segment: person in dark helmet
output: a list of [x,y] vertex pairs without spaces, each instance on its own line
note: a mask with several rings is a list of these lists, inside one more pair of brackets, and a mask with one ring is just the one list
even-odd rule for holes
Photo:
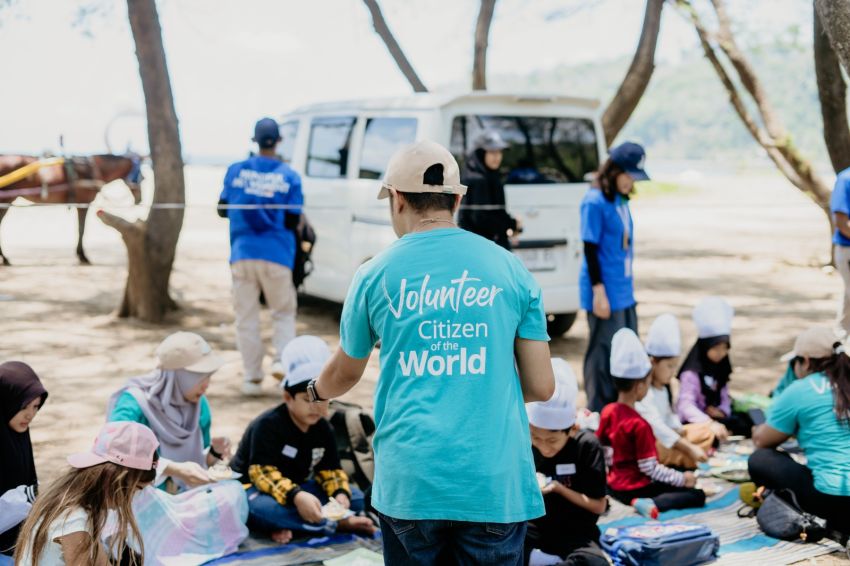
[[[232,292],[236,321],[237,345],[243,359],[244,371],[242,392],[247,395],[258,395],[262,393],[264,347],[261,337],[259,297],[262,293],[270,310],[274,328],[273,339],[277,360],[288,342],[294,339],[297,296],[292,277],[296,251],[296,230],[300,220],[303,201],[300,176],[276,155],[276,147],[282,140],[277,122],[271,118],[263,118],[256,123],[253,140],[259,145],[259,154],[231,165],[226,172],[219,205],[248,205],[256,208],[219,208],[219,215],[230,220]],[[274,377],[283,378],[283,371],[279,361],[275,361],[271,369]]]
[[[475,137],[473,152],[467,157],[461,181],[469,188],[463,201],[459,215],[459,227],[479,235],[507,249],[511,249],[510,238],[522,231],[520,222],[509,214],[505,208],[505,192],[500,168],[503,158],[503,150],[509,146],[495,130],[484,130]],[[468,208],[466,207],[487,206],[493,208]]]

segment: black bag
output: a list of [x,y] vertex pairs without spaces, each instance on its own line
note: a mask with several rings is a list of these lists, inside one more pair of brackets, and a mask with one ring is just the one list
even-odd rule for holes
[[329,419],[334,429],[339,457],[343,469],[361,490],[365,491],[371,486],[374,475],[374,456],[372,441],[376,427],[372,413],[355,404],[335,400],[330,402],[330,415]]
[[316,242],[316,233],[303,212],[295,232],[296,239],[295,254],[292,274],[293,284],[297,290],[306,278],[313,271],[313,265],[311,259],[312,250]]
[[790,490],[782,489],[770,492],[765,498],[756,515],[757,522],[762,531],[769,536],[783,540],[791,541],[816,542],[824,538],[826,534],[826,529],[822,520],[802,510],[797,502],[796,495]]

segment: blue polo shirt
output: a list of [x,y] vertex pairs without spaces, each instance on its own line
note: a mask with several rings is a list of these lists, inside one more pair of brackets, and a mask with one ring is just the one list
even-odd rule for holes
[[366,358],[380,339],[380,376],[375,389],[375,470],[371,503],[377,510],[393,518],[411,520],[447,520],[499,523],[521,522],[544,515],[545,509],[536,479],[526,414],[514,354],[515,339],[547,341],[546,318],[539,285],[517,257],[486,239],[464,230],[448,228],[408,234],[358,269],[345,300],[340,328],[340,346],[351,358]]
[[812,472],[815,488],[825,494],[850,497],[850,453],[847,449],[850,444],[850,426],[839,421],[835,413],[833,391],[829,379],[822,373],[815,373],[792,383],[774,400],[769,410],[767,421],[768,426],[787,435],[795,435],[807,458],[807,466]]
[[300,176],[286,164],[276,159],[262,156],[253,156],[249,159],[234,164],[229,167],[225,176],[223,189],[220,198],[231,205],[293,205],[290,209],[278,208],[234,209],[227,210],[230,223],[231,263],[242,260],[264,260],[293,268],[295,252],[295,234],[284,226],[285,212],[300,214],[303,201]]
[[[850,167],[838,173],[832,194],[831,199],[830,209],[833,215],[833,220],[835,220],[835,214],[839,212],[850,216]],[[850,239],[847,238],[836,228],[833,238],[833,244],[841,246],[850,246]]]
[[[580,206],[581,240],[597,245],[601,276],[612,311],[619,311],[635,305],[632,270],[634,241],[633,223],[627,200],[616,194],[614,201],[608,201],[599,188],[591,187],[584,196]],[[579,281],[581,304],[582,309],[592,312],[593,292],[586,258],[583,258]],[[623,245],[624,231],[628,224],[629,244],[626,250]]]

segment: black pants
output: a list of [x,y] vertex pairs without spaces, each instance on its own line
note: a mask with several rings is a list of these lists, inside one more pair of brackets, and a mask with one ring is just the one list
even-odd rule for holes
[[817,490],[814,485],[814,480],[811,470],[805,466],[796,462],[786,453],[764,448],[755,451],[750,457],[748,463],[749,473],[754,483],[759,486],[764,486],[770,489],[787,489],[793,491],[802,509],[826,520],[828,527],[844,534],[850,534],[850,496],[839,496],[826,494]]
[[563,561],[558,563],[558,566],[609,566],[610,562],[596,540],[589,538],[585,540],[572,540],[564,536],[564,532],[558,533],[551,533],[540,529],[533,522],[529,522],[526,534],[524,549],[524,565],[528,565],[532,550],[536,548],[547,554],[559,556]]
[[692,488],[678,487],[654,481],[645,487],[628,491],[621,491],[611,490],[611,495],[623,503],[630,505],[632,500],[638,498],[651,498],[660,512],[675,509],[702,507],[705,503],[705,493],[701,490]]
[[587,396],[588,408],[593,411],[601,411],[604,406],[617,400],[618,395],[610,373],[611,342],[615,333],[622,328],[629,328],[637,332],[638,323],[635,305],[628,308],[612,312],[610,318],[606,320],[598,318],[591,312],[587,312],[587,317],[589,328],[589,337],[587,349],[584,360],[584,386]]
[[754,423],[747,413],[733,412],[729,417],[722,419],[718,419],[718,422],[722,423],[732,435],[740,435],[749,438],[752,436],[752,428]]

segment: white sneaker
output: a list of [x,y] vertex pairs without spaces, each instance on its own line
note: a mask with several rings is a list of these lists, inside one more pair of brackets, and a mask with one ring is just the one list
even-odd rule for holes
[[280,381],[284,378],[285,374],[284,368],[281,362],[277,361],[272,364],[271,369],[272,376],[277,380]]
[[250,381],[244,381],[241,387],[241,391],[243,395],[250,396],[261,396],[263,393],[262,382]]

